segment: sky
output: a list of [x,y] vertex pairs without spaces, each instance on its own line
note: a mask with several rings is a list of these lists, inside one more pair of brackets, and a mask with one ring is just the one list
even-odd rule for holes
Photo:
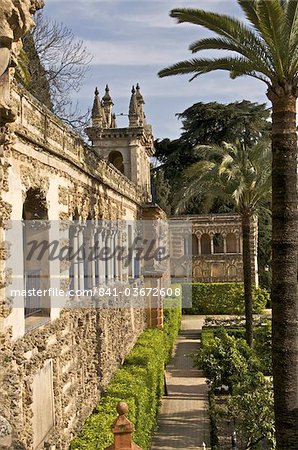
[[[161,79],[156,76],[159,70],[171,64],[191,57],[188,47],[193,41],[209,35],[208,31],[201,27],[188,24],[178,24],[168,15],[172,8],[187,7],[210,10],[243,18],[242,13],[235,0],[199,0],[195,1],[163,0],[45,0],[44,13],[49,17],[63,23],[72,30],[77,39],[82,40],[93,57],[90,67],[79,92],[74,94],[74,101],[78,101],[81,111],[85,111],[92,106],[95,86],[97,86],[102,97],[106,83],[109,85],[116,115],[123,113],[127,115],[132,86],[139,82],[145,102],[145,111],[148,123],[152,124],[154,137],[175,139],[180,136],[182,124],[176,116],[194,103],[215,101],[226,103],[245,99],[263,103],[267,100],[265,95],[266,87],[262,82],[247,77],[231,80],[228,73],[221,71],[201,76],[190,83],[188,75],[168,77]],[[127,126],[127,117],[117,117],[119,126]]]

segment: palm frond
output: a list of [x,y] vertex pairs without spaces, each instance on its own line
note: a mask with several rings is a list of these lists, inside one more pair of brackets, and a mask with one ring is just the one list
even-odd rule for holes
[[282,6],[280,0],[258,0],[256,4],[259,18],[259,27],[263,38],[269,47],[274,61],[275,70],[280,78],[284,77],[286,68],[284,63],[285,61],[284,45],[285,41],[284,30],[284,25],[286,20],[284,8]]
[[284,33],[288,45],[286,51],[287,56],[288,54],[288,69],[290,75],[295,75],[297,71],[297,58],[298,36],[298,1],[288,1],[286,8],[286,20],[285,24]]
[[196,41],[191,44],[188,49],[195,53],[204,50],[224,50],[237,53],[248,59],[264,74],[269,77],[272,76],[272,72],[269,70],[268,63],[263,61],[255,50],[254,42],[251,46],[248,41],[244,46],[230,39],[226,38],[214,37],[216,38],[207,38]]
[[189,74],[194,73],[195,75],[190,79],[192,80],[198,76],[204,74],[217,70],[222,70],[229,71],[232,77],[244,75],[250,75],[263,81],[269,82],[264,78],[262,73],[255,71],[255,65],[246,58],[234,56],[236,57],[231,57],[212,59],[204,59],[192,58],[194,59],[179,62],[162,70],[158,73],[159,77],[171,76],[179,74]]
[[256,8],[257,0],[237,0],[240,6],[244,12],[246,17],[251,24],[253,25],[256,31],[260,32],[260,26],[259,19]]
[[183,8],[181,9],[174,9],[170,12],[170,16],[176,19],[178,23],[185,23],[185,22],[203,26],[211,31],[232,41],[237,45],[241,47],[244,52],[250,49],[254,50],[254,56],[258,55],[259,60],[266,64],[270,61],[271,56],[264,40],[251,31],[249,28],[240,21],[230,16],[207,11],[189,8]]

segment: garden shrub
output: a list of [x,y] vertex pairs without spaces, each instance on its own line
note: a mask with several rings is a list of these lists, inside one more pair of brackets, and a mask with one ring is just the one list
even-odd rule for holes
[[238,443],[241,448],[252,448],[258,450],[265,448],[276,449],[275,437],[273,388],[271,382],[266,381],[264,377],[259,377],[257,385],[250,389],[240,386],[234,394],[228,399],[227,406],[227,413],[229,417],[233,419],[238,438]]
[[271,321],[266,321],[263,325],[255,328],[254,331],[254,350],[260,361],[261,367],[261,371],[266,375],[272,375],[272,326]]
[[238,339],[228,334],[225,330],[221,330],[221,334],[213,339],[208,340],[198,352],[193,356],[195,365],[204,370],[206,376],[213,389],[224,385],[228,387],[231,393],[233,386],[238,384],[243,383],[260,370],[259,360],[255,356],[253,350],[249,347],[244,339]]
[[[192,292],[192,308],[187,308],[183,310],[184,313],[189,314],[199,314],[203,315],[212,314],[244,314],[244,292],[243,283],[192,283],[192,284],[183,284],[183,295],[188,296],[191,288]],[[253,313],[261,313],[265,307],[270,297],[266,289],[253,287]]]
[[177,297],[167,298],[164,301],[164,323],[163,330],[165,337],[166,359],[167,364],[171,359],[173,349],[178,333],[179,333],[182,315],[182,289],[181,285],[172,285],[173,291],[177,287],[179,287],[181,295]]
[[128,417],[135,426],[134,441],[145,450],[149,450],[151,437],[155,427],[160,398],[163,394],[164,382],[164,366],[169,360],[175,340],[179,331],[181,318],[181,303],[179,299],[166,299],[165,303],[167,307],[164,311],[164,330],[152,329],[147,329],[139,337],[134,347],[127,356],[122,367],[118,369],[101,398],[99,403],[93,413],[87,420],[81,432],[71,442],[70,449],[103,450],[113,442],[113,436],[111,430],[111,426],[116,416],[116,406],[119,401],[125,401],[129,407]]

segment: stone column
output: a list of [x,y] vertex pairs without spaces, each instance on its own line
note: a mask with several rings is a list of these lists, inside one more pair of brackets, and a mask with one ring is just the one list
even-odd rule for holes
[[83,263],[84,265],[84,269],[86,269],[86,273],[84,273],[84,287],[88,289],[90,289],[94,287],[93,269],[92,264],[92,259],[90,258],[90,254],[92,254],[93,246],[94,246],[93,231],[92,223],[89,219],[89,221],[87,221],[85,230],[83,231],[84,253],[84,259]]
[[79,270],[78,259],[79,239],[78,241],[79,227],[75,226],[74,230],[75,228],[73,239],[73,256],[74,254],[73,261],[73,288],[75,291],[78,290],[79,286]]
[[[118,257],[118,253],[117,251],[114,258],[115,270],[115,280],[117,283],[120,279],[120,266]],[[119,245],[119,233],[118,224],[117,226],[114,238],[114,252]]]
[[111,258],[111,254],[113,250],[113,234],[114,232],[112,228],[112,224],[110,222],[107,236],[108,257],[107,263],[108,271],[108,281],[109,283],[113,280],[114,276],[114,268],[113,264],[114,264],[113,258]]
[[210,234],[211,244],[211,254],[214,254],[214,243],[213,239],[214,235],[212,234]]
[[[102,257],[98,259],[99,275],[99,280],[100,284],[105,284],[106,282],[106,264],[105,259]],[[98,234],[99,236],[99,251],[102,255],[102,249],[106,247],[106,232],[104,223],[102,223],[101,227]]]
[[84,251],[83,253],[84,245],[84,234],[83,236],[84,225],[79,226],[78,239],[78,251],[79,249],[78,258],[78,283],[79,289],[84,289]]
[[91,288],[95,287],[97,283],[96,280],[96,257],[95,259],[96,251],[96,230],[95,223],[93,220],[91,224],[90,237],[90,241],[89,255],[91,255],[90,266],[91,274],[90,272]]
[[223,244],[224,254],[228,253],[227,252],[227,235],[225,234],[223,234]]
[[197,236],[198,246],[198,255],[201,255],[201,236]]

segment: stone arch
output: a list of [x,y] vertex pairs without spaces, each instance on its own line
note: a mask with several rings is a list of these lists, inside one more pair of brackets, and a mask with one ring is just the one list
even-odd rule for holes
[[214,253],[216,254],[220,254],[224,253],[224,238],[222,234],[218,233],[216,233],[213,237],[213,243]]
[[229,253],[239,253],[239,240],[235,233],[228,233],[226,237],[226,252]]
[[[48,213],[46,197],[44,191],[38,188],[30,188],[27,192],[25,198],[22,215],[23,223],[23,255],[24,285],[26,293],[24,314],[26,319],[33,321],[35,317],[49,317],[50,313],[50,299],[49,295],[50,281],[49,250],[49,232]],[[35,293],[39,290],[46,292],[43,296],[39,296]],[[32,250],[35,246],[36,251]],[[32,242],[35,242],[33,247]],[[29,292],[33,293],[32,296]]]
[[209,234],[205,233],[201,235],[201,254],[203,255],[207,255],[211,254],[211,238]]
[[192,255],[196,256],[197,255],[199,254],[199,245],[198,238],[194,232],[191,236]]
[[118,170],[123,174],[124,174],[124,165],[123,156],[121,152],[117,151],[113,151],[109,153],[108,158],[109,163],[110,163]]

